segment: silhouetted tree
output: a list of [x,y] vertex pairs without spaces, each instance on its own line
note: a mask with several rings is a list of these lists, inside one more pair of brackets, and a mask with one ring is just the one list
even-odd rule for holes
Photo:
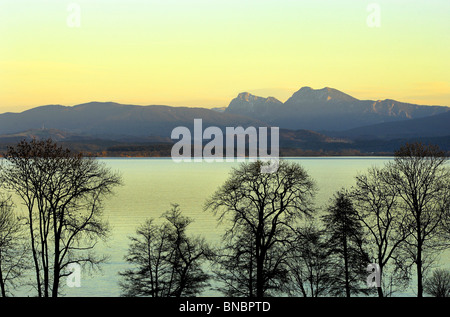
[[182,215],[179,207],[175,203],[170,210],[163,214],[165,221],[162,225],[155,224],[153,219],[148,220],[136,230],[136,237],[131,237],[131,243],[125,260],[136,267],[119,273],[124,278],[120,283],[124,296],[176,297],[199,295],[208,285],[209,276],[205,271],[203,265],[211,254],[211,250],[202,237],[187,237],[186,229],[193,220]]
[[353,293],[354,295],[367,292],[361,285],[361,282],[365,282],[367,275],[366,268],[370,258],[363,248],[363,230],[357,214],[347,192],[341,191],[336,193],[327,209],[327,213],[322,217],[327,235],[327,245],[330,250],[330,254],[334,262],[334,269],[335,275],[338,281],[338,287],[335,287],[333,295],[350,297]]
[[227,297],[253,297],[256,292],[256,265],[254,253],[254,243],[249,230],[240,232],[235,235],[225,235],[223,241],[223,246],[215,251],[213,259],[213,265],[212,270],[217,280],[222,283],[215,289],[221,292]]
[[[374,258],[380,269],[380,278],[381,284],[377,289],[379,297],[391,295],[392,287],[397,287],[402,288],[408,285],[409,279],[409,272],[401,247],[410,233],[406,228],[406,212],[400,207],[398,202],[399,196],[397,189],[393,186],[389,185],[386,179],[388,172],[384,169],[373,167],[368,170],[366,174],[361,174],[356,177],[356,184],[351,193],[351,198],[357,213],[358,218],[365,230],[365,235],[366,247],[371,250],[370,258]],[[386,272],[386,278],[383,277]]]
[[389,183],[395,187],[402,202],[403,207],[407,212],[407,221],[404,228],[411,231],[405,245],[412,262],[416,265],[418,298],[423,296],[423,275],[436,256],[448,246],[449,233],[445,225],[450,216],[449,202],[450,198],[450,175],[449,168],[445,166],[447,159],[446,154],[436,146],[427,146],[420,143],[403,145],[395,154],[394,162],[388,164],[389,170]]
[[437,297],[450,297],[450,271],[447,269],[437,269],[433,271],[431,276],[425,279],[424,284],[424,292],[432,296]]
[[[223,237],[223,246],[216,251],[213,262],[213,270],[216,279],[222,283],[215,289],[223,293],[226,297],[255,297],[257,293],[257,277],[256,270],[257,266],[255,252],[255,243],[251,230],[244,230],[231,234],[225,234]],[[288,270],[287,261],[291,250],[291,246],[286,239],[286,245],[280,246],[268,250],[264,262],[264,275],[267,279],[263,290],[265,294],[273,292],[281,292],[288,278]]]
[[72,263],[94,267],[104,261],[103,257],[96,256],[93,249],[99,238],[105,238],[108,232],[107,224],[102,220],[102,202],[105,196],[109,195],[114,187],[120,183],[120,177],[109,170],[93,158],[85,157],[80,153],[74,153],[58,145],[50,139],[45,141],[33,140],[29,142],[24,140],[15,146],[9,147],[5,155],[5,161],[1,169],[1,180],[4,187],[18,195],[27,209],[27,225],[30,236],[32,259],[35,271],[37,292],[39,297],[58,296],[61,278],[70,274],[67,270],[67,266]]
[[228,228],[223,239],[224,249],[227,253],[226,260],[221,262],[224,274],[232,275],[239,269],[243,273],[236,277],[236,285],[228,285],[229,290],[237,289],[243,287],[248,288],[246,292],[242,291],[235,294],[262,297],[267,295],[272,291],[276,293],[287,267],[286,261],[288,249],[294,238],[295,225],[303,215],[309,215],[312,210],[312,200],[315,191],[313,182],[305,170],[299,164],[281,160],[277,172],[271,173],[262,173],[261,168],[265,163],[259,161],[243,163],[237,168],[232,170],[229,178],[213,195],[205,204],[205,208],[219,215],[219,220],[223,222],[227,221]]
[[288,280],[284,287],[287,293],[292,296],[315,297],[332,295],[336,293],[335,289],[339,286],[335,271],[335,264],[331,256],[331,251],[325,238],[326,236],[323,229],[319,229],[317,225],[313,222],[308,223],[299,228],[298,238],[290,252],[288,263],[289,271]]
[[25,231],[23,224],[14,212],[13,209],[13,205],[10,197],[1,196],[0,199],[0,296],[5,297],[11,293],[11,288],[15,288],[17,286],[20,279],[28,268],[27,263],[27,247],[25,243],[24,236]]

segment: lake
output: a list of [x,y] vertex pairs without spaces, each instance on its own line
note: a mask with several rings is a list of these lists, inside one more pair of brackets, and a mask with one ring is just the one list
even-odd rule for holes
[[[102,271],[89,276],[86,272],[82,272],[81,288],[65,288],[65,296],[120,296],[119,279],[118,272],[128,268],[128,264],[123,261],[127,251],[130,235],[134,235],[136,228],[149,218],[159,219],[162,214],[171,207],[171,203],[178,203],[185,216],[191,217],[195,220],[190,226],[189,233],[204,236],[210,243],[218,243],[223,228],[217,225],[217,220],[212,213],[203,211],[203,205],[205,201],[227,178],[232,167],[236,167],[241,163],[235,162],[187,162],[177,163],[168,158],[108,158],[99,160],[105,163],[111,169],[120,173],[123,178],[123,186],[116,188],[114,196],[108,197],[104,205],[104,215],[108,220],[112,230],[111,236],[107,244],[98,244],[97,252],[109,255],[111,259],[102,266]],[[316,182],[319,191],[316,197],[316,207],[322,207],[327,204],[334,193],[343,187],[351,187],[354,183],[354,177],[360,172],[364,173],[370,166],[381,166],[392,158],[383,157],[310,157],[306,158],[286,158],[302,165]],[[219,294],[212,292],[206,292],[205,296],[219,296]]]

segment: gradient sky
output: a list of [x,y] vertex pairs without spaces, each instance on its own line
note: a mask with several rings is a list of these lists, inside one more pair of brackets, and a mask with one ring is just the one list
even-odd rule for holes
[[[361,99],[391,99],[422,104],[450,105],[450,0],[401,1],[321,0],[82,0],[75,1],[55,0],[0,0],[0,112],[19,111],[35,106],[49,104],[73,105],[91,101],[110,101],[143,105],[158,104],[211,107],[225,106],[240,92],[247,91],[264,97],[273,96],[283,101],[304,85],[314,88],[333,87]],[[380,8],[381,27],[372,28],[366,24],[369,3],[377,3]],[[78,28],[69,27],[66,20],[73,13],[67,10],[70,3],[79,4],[81,24]]]

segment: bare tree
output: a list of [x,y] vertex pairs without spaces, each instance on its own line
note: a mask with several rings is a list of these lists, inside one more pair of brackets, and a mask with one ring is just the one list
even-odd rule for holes
[[[359,220],[364,225],[366,245],[371,251],[371,258],[374,258],[380,269],[380,279],[381,283],[377,290],[379,297],[391,295],[393,287],[403,288],[409,283],[409,274],[401,247],[410,233],[406,226],[407,214],[399,205],[398,200],[399,194],[396,188],[388,184],[386,180],[388,173],[386,169],[382,169],[375,167],[371,167],[366,174],[356,176],[356,185],[350,194]],[[389,268],[390,274],[386,274]],[[385,272],[386,278],[383,277]]]
[[[222,246],[216,250],[213,259],[213,270],[216,279],[220,282],[216,289],[228,297],[255,297],[257,293],[257,277],[256,270],[257,266],[255,252],[255,244],[253,235],[251,230],[243,230],[230,234],[224,234],[222,242]],[[286,244],[278,246],[267,251],[264,262],[264,275],[267,279],[263,290],[265,294],[284,291],[285,285],[288,281],[288,268],[287,263],[292,246],[286,239]]]
[[167,249],[168,240],[167,233],[156,225],[153,219],[149,219],[136,230],[136,237],[130,237],[131,242],[125,260],[137,266],[137,269],[131,269],[118,273],[124,278],[119,283],[124,295],[129,297],[140,296],[165,297],[167,293],[164,281],[168,278],[164,277],[170,274],[170,267],[165,261],[165,255],[163,254]]
[[394,162],[388,164],[389,172],[388,182],[395,187],[402,202],[403,207],[407,212],[407,220],[405,228],[410,231],[409,237],[405,242],[406,250],[416,267],[417,279],[417,289],[418,297],[423,297],[423,278],[424,274],[439,253],[448,247],[448,230],[445,226],[450,216],[449,202],[450,198],[450,174],[449,169],[445,164],[447,160],[446,154],[436,146],[427,146],[420,143],[403,145],[395,154]]
[[287,289],[287,293],[292,296],[298,296],[298,294],[304,297],[315,297],[326,296],[334,294],[338,285],[335,272],[335,264],[331,256],[331,251],[326,240],[324,230],[319,228],[314,222],[308,222],[299,228],[298,239],[291,250],[288,262],[289,272],[289,277],[287,283],[283,286]]
[[69,264],[74,263],[95,267],[104,261],[104,257],[98,257],[93,251],[98,239],[107,238],[108,228],[107,224],[102,218],[102,202],[105,197],[112,193],[112,189],[121,182],[120,177],[112,172],[102,164],[93,158],[85,157],[80,153],[73,153],[50,140],[44,141],[33,140],[29,142],[24,140],[15,146],[9,147],[5,157],[6,162],[1,169],[1,178],[3,186],[18,195],[27,209],[27,224],[31,242],[31,250],[36,280],[36,288],[39,297],[58,296],[61,277],[71,274],[65,270]]
[[424,284],[424,291],[429,294],[435,297],[450,297],[450,271],[447,269],[437,269],[433,271],[431,276],[425,279]]
[[215,277],[220,283],[216,289],[228,297],[253,297],[256,292],[256,265],[254,253],[254,244],[251,235],[246,231],[238,233],[234,236],[228,235],[223,241],[223,246],[215,252],[213,260],[213,270]]
[[10,197],[0,196],[0,296],[5,297],[12,294],[11,289],[17,287],[21,279],[28,268],[27,249],[24,238],[24,234],[25,232],[23,224],[13,210],[13,204]]
[[330,255],[334,260],[334,270],[339,286],[334,288],[333,296],[344,296],[349,297],[353,294],[354,295],[368,292],[361,286],[361,282],[365,281],[366,275],[366,268],[369,261],[369,257],[363,246],[364,240],[362,227],[357,214],[347,192],[341,191],[336,193],[327,209],[327,213],[322,217],[327,235],[327,245],[330,250]]
[[259,161],[242,164],[231,172],[229,179],[219,188],[205,204],[205,209],[219,215],[219,221],[229,224],[224,237],[224,243],[228,249],[228,258],[222,269],[230,274],[239,267],[245,266],[245,274],[250,280],[239,281],[241,285],[246,285],[250,288],[247,292],[248,296],[264,297],[272,291],[277,292],[281,273],[285,270],[287,254],[287,248],[294,237],[291,233],[294,233],[296,224],[303,215],[310,215],[312,211],[312,199],[315,192],[314,183],[304,169],[296,163],[281,160],[277,173],[260,173],[263,162]]
[[187,236],[187,228],[193,220],[182,215],[179,207],[175,203],[170,210],[163,214],[165,221],[162,225],[157,225],[153,219],[149,219],[137,229],[135,237],[131,237],[131,243],[125,260],[135,266],[134,267],[119,273],[123,279],[119,284],[122,289],[124,296],[172,297],[193,296],[200,294],[208,285],[209,275],[205,273],[203,264],[211,255],[211,250],[203,238]]

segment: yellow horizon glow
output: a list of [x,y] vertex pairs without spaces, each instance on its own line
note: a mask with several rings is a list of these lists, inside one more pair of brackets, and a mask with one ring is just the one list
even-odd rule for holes
[[[10,111],[18,112],[32,107],[49,104],[75,105],[92,101],[111,101],[120,103],[144,105],[160,104],[176,106],[225,107],[239,93],[245,91],[265,97],[272,96],[283,102],[303,85],[314,88],[333,87],[360,99],[391,99],[418,104],[450,106],[450,21],[448,17],[450,2],[445,0],[417,1],[379,1],[381,24],[380,28],[371,28],[365,23],[368,16],[367,5],[371,2],[344,0],[314,1],[272,0],[128,0],[107,1],[97,0],[64,1],[60,0],[38,1],[3,0],[0,4],[0,112]],[[79,4],[81,26],[73,28],[67,25],[67,19],[72,12],[67,10],[71,3]]]

